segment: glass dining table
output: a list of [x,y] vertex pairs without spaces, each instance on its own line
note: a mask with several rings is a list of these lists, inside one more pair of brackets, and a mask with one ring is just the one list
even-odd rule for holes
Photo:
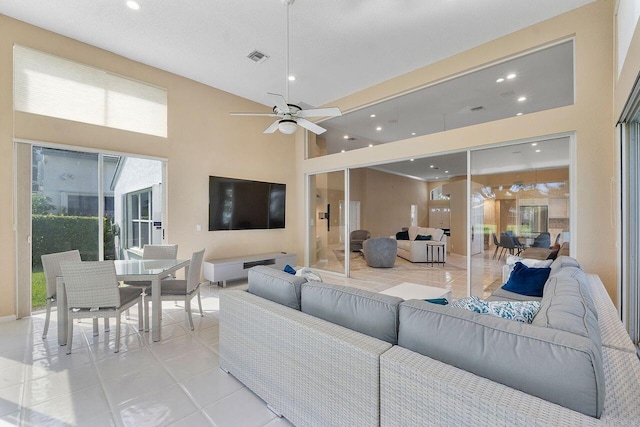
[[[152,321],[151,329],[153,341],[161,341],[161,324],[162,302],[160,298],[160,283],[162,278],[174,273],[179,270],[188,266],[191,261],[188,259],[166,259],[162,260],[118,260],[114,261],[117,279],[119,281],[150,281],[152,290]],[[62,277],[57,277],[56,283],[57,289],[57,317],[58,339],[59,346],[66,345],[68,314],[65,285]],[[88,277],[88,281],[92,280]]]

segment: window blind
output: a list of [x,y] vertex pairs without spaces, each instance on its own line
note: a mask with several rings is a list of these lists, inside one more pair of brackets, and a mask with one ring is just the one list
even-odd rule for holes
[[14,49],[14,110],[19,111],[109,127],[163,137],[167,137],[167,90],[113,74],[99,69],[25,47],[16,45]]

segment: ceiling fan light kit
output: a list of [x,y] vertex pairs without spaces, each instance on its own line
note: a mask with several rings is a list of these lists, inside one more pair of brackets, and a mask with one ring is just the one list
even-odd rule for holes
[[273,133],[277,130],[284,134],[288,135],[293,134],[297,131],[297,127],[300,126],[316,134],[321,134],[327,130],[312,122],[306,120],[306,118],[317,117],[332,117],[341,116],[342,114],[339,108],[335,107],[315,109],[303,109],[297,105],[287,103],[289,96],[289,82],[296,79],[290,79],[289,66],[289,7],[296,0],[281,0],[283,4],[287,7],[286,24],[286,71],[285,75],[286,87],[286,98],[279,94],[267,93],[276,97],[276,104],[273,108],[271,113],[229,113],[232,115],[257,116],[263,116],[278,117],[278,119],[267,128],[263,133]]

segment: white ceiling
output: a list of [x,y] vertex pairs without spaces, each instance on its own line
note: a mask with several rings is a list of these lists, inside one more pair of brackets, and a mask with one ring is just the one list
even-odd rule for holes
[[[319,106],[523,28],[589,3],[595,0],[367,0],[297,0],[290,8],[291,47],[290,54],[291,73],[298,77],[290,86],[290,102]],[[266,92],[285,93],[286,8],[280,0],[188,0],[138,0],[140,11],[129,10],[123,0],[1,0],[0,13],[70,37],[155,67],[168,71],[267,105],[273,104]],[[271,57],[258,65],[245,57],[256,48]]]

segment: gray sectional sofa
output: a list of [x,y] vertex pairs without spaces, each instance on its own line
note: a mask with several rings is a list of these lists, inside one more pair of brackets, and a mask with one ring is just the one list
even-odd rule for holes
[[266,267],[255,267],[249,271],[249,291],[230,290],[221,292],[220,323],[220,364],[292,423],[299,426],[527,425],[638,425],[640,412],[635,402],[640,394],[640,365],[633,346],[599,278],[584,273],[573,258],[560,257],[554,263],[541,300],[541,308],[531,325],[417,300],[409,301],[348,287],[312,282]]

